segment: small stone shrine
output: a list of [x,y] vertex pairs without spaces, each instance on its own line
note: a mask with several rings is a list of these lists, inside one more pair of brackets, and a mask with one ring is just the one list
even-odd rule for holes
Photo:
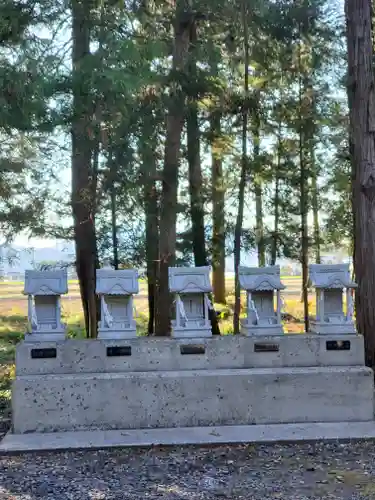
[[212,335],[210,319],[209,318],[209,309],[212,308],[208,295],[212,290],[210,282],[210,267],[206,266],[200,267],[173,267],[169,268],[169,287],[171,292],[175,294],[175,320],[172,321],[172,336],[185,338],[194,337],[207,337]]
[[[316,291],[316,318],[310,322],[310,332],[320,334],[355,334],[355,329],[353,318],[353,306],[352,291],[357,285],[350,278],[349,264],[326,265],[324,264],[312,264],[309,268],[310,280],[312,285]],[[343,300],[344,290],[346,295],[346,313],[344,313],[344,307]]]
[[25,341],[38,341],[65,340],[65,326],[61,321],[61,294],[66,294],[68,290],[67,283],[67,273],[65,269],[64,270],[44,271],[26,270],[25,275],[25,279],[24,294],[28,296],[28,311],[29,333],[25,337]]
[[101,320],[99,324],[98,334],[98,338],[105,339],[113,339],[132,338],[136,337],[136,324],[133,314],[133,294],[139,293],[138,274],[137,270],[122,270],[100,269],[96,271],[96,293],[100,296],[101,304]]
[[[280,266],[270,266],[268,267],[251,268],[243,267],[239,267],[239,274],[240,288],[246,290],[247,295],[246,304],[247,317],[241,320],[241,333],[245,335],[278,335],[283,334],[283,330],[281,322],[281,300],[280,291],[286,287],[280,281]],[[275,290],[276,292],[276,308],[275,310],[274,300]]]

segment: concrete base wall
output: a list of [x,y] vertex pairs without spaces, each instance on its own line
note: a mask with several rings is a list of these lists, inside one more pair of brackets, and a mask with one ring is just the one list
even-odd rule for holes
[[283,335],[283,329],[282,325],[271,325],[263,326],[249,325],[242,322],[240,329],[242,335],[251,336],[251,335],[260,336],[278,336]]
[[[229,336],[194,339],[156,339],[144,338],[112,340],[67,340],[60,342],[22,342],[16,348],[16,375],[100,373],[164,371],[187,370],[261,368],[327,366],[364,366],[364,350],[363,337],[356,335],[337,335],[327,336],[294,334],[259,338],[239,336]],[[53,349],[56,357],[40,358],[33,357],[33,352],[40,349]]]
[[330,335],[355,334],[356,331],[353,322],[343,323],[338,325],[318,322],[311,320],[310,323],[310,329],[311,333],[323,335]]
[[41,342],[45,343],[52,342],[56,342],[65,341],[66,337],[66,335],[65,331],[61,331],[63,332],[54,333],[46,332],[38,332],[26,333],[25,336],[25,342],[36,343]]
[[187,339],[155,339],[145,338],[110,340],[66,340],[58,342],[23,342],[16,347],[16,377],[12,390],[13,428],[14,433],[72,431],[77,430],[162,428],[312,422],[350,422],[372,421],[374,411],[373,371],[364,366],[364,349],[362,336],[344,334],[328,336],[310,335],[285,335],[258,338],[254,337],[234,336]]
[[373,371],[364,367],[314,367],[310,368],[284,368],[197,370],[190,371],[105,373],[26,376],[16,377],[13,388],[13,429],[14,433],[47,432],[93,429],[171,428],[176,427],[313,422],[332,422],[369,421],[373,419]]
[[137,338],[137,335],[136,328],[131,328],[124,330],[112,330],[105,328],[99,328],[98,331],[98,338],[107,340],[110,339],[110,340],[115,339],[115,340],[120,339],[130,339]]
[[172,337],[177,338],[187,338],[185,339],[194,338],[202,338],[211,337],[212,335],[211,327],[209,328],[195,328],[189,329],[191,328],[178,328],[174,326],[172,329]]

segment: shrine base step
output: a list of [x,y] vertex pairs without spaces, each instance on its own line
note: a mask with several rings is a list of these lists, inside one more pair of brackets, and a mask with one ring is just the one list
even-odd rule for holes
[[99,429],[106,430],[240,425],[327,422],[361,422],[373,420],[373,373],[371,369],[359,366],[284,367],[241,369],[219,369],[107,373],[81,373],[33,375],[18,375],[14,382],[12,394],[13,416],[13,433],[18,434],[36,432],[50,432]]
[[216,336],[208,338],[156,338],[140,337],[132,339],[104,340],[77,340],[69,339],[59,342],[38,341],[34,336],[34,342],[21,342],[16,348],[16,376],[94,373],[200,370],[256,368],[340,366],[364,366],[364,341],[361,335],[329,335],[293,334],[273,336]]
[[101,430],[46,433],[16,434],[8,433],[0,443],[0,454],[10,454],[40,451],[92,449],[186,445],[211,445],[249,443],[280,443],[326,441],[345,441],[368,439],[375,439],[375,422],[336,422],[332,423],[311,423],[291,424],[227,426],[176,428],[131,430],[127,429],[103,431]]

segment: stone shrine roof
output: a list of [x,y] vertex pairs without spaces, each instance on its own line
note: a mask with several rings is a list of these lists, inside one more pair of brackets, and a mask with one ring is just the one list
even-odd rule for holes
[[256,267],[243,267],[239,266],[239,280],[241,289],[249,291],[264,291],[281,290],[285,288],[280,279],[280,266]]
[[311,264],[309,267],[309,276],[312,286],[316,288],[326,289],[333,288],[354,288],[358,285],[351,280],[350,275],[349,264],[337,264],[333,265],[319,264]]
[[212,291],[210,280],[210,266],[201,266],[199,267],[169,267],[169,287],[171,292],[178,293],[208,293]]
[[67,272],[66,268],[61,270],[47,271],[25,270],[25,284],[23,293],[26,295],[58,295],[68,293],[67,276]]
[[138,271],[131,269],[122,270],[104,269],[98,269],[96,272],[96,293],[100,295],[131,295],[139,292]]

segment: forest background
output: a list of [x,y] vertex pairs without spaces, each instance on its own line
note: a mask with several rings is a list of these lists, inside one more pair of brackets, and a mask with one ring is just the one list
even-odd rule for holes
[[[277,263],[282,257],[300,262],[303,278],[290,284],[295,296],[286,298],[285,321],[300,324],[290,331],[307,329],[314,306],[308,287],[308,263],[320,262],[325,249],[345,249],[350,256],[353,244],[346,80],[347,65],[344,6],[339,0],[218,0],[207,2],[188,0],[97,1],[5,0],[0,5],[0,231],[3,247],[20,234],[30,237],[74,242],[78,282],[70,286],[83,300],[65,307],[65,313],[91,337],[96,337],[98,310],[95,294],[95,269],[109,262],[113,268],[138,267],[146,270],[140,320],[142,333],[166,335],[170,327],[171,303],[167,286],[169,265],[212,265],[213,298],[220,315],[213,319],[215,332],[237,333],[242,312],[237,269],[252,252],[260,266]],[[1,311],[4,325],[11,315],[21,321],[14,300],[20,290],[2,288],[1,297],[12,299]],[[234,261],[235,279],[226,276],[225,263],[231,255]]]

